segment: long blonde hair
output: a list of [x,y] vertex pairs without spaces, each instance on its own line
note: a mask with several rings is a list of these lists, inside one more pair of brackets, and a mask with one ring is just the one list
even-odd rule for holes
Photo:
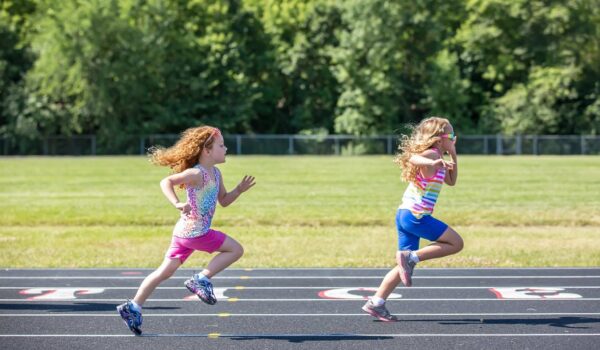
[[411,127],[412,131],[410,136],[404,134],[401,138],[401,142],[398,148],[399,152],[394,160],[394,162],[400,165],[402,169],[402,180],[409,182],[414,182],[419,168],[409,162],[412,155],[421,153],[431,148],[434,144],[442,139],[440,135],[444,133],[444,130],[450,123],[448,119],[439,117],[430,117],[423,120],[416,126]]
[[206,148],[211,149],[216,137],[220,133],[219,129],[209,126],[203,126],[199,127],[191,128],[185,130],[176,144],[168,148],[160,147],[154,147],[150,148],[149,153],[150,161],[157,165],[168,166],[172,169],[174,173],[178,173],[194,166],[198,163],[202,151]]

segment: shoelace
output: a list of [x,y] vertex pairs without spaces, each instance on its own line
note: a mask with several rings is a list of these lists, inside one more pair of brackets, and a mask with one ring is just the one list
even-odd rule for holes
[[127,304],[126,309],[128,316],[132,319],[138,324],[142,323],[141,322],[142,316],[140,312],[133,310],[131,306]]
[[212,296],[213,295],[213,291],[212,287],[210,283],[203,281],[199,281],[201,282],[201,286],[208,292],[208,294]]

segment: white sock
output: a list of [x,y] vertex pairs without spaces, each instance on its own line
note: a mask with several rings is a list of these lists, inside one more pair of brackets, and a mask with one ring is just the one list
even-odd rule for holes
[[203,280],[210,281],[210,278],[209,278],[203,274],[201,273],[199,273],[194,276],[196,276],[198,280]]
[[134,301],[132,299],[131,304],[133,310],[134,308],[134,311],[141,312],[142,310],[142,306],[138,304]]
[[372,298],[371,296],[371,301],[374,305],[378,307],[383,305],[385,303],[385,299],[379,297],[373,296]]
[[410,254],[409,259],[415,263],[415,264],[419,262],[420,261],[415,251],[411,251]]

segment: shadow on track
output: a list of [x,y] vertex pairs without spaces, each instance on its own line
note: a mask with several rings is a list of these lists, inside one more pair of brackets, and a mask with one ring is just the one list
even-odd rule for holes
[[292,343],[302,343],[312,341],[332,341],[355,340],[378,340],[393,339],[393,337],[383,336],[377,336],[345,334],[328,334],[320,335],[316,334],[312,335],[297,335],[284,334],[280,335],[262,335],[234,336],[226,337],[232,340],[283,340]]
[[[600,325],[600,318],[580,317],[560,317],[558,318],[529,318],[517,319],[513,318],[499,319],[439,319],[419,319],[401,320],[398,322],[437,322],[443,325],[471,325],[475,324],[482,325],[547,325],[553,327],[579,329],[597,328],[593,327],[576,326],[576,325],[587,324],[595,324]],[[373,322],[379,322],[381,321],[375,320]]]
[[143,337],[188,337],[211,338],[227,339],[243,341],[252,340],[280,340],[287,341],[291,343],[300,343],[312,341],[320,342],[325,341],[364,340],[387,340],[394,338],[390,336],[348,334],[266,334],[262,335],[258,334],[250,334],[246,335],[240,334],[219,334],[218,336],[206,334],[175,334],[171,335],[167,334],[157,334],[145,333],[140,336]]
[[[67,313],[72,312],[88,312],[111,311],[115,311],[118,304],[116,303],[84,303],[54,304],[47,304],[36,302],[35,303],[15,304],[0,304],[0,310],[14,311],[25,310],[46,311],[52,313],[56,313],[63,312]],[[164,310],[176,310],[181,308],[179,307],[149,307],[143,309]]]

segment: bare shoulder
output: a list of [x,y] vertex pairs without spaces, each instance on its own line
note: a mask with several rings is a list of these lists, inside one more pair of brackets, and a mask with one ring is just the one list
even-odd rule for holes
[[176,185],[196,185],[202,178],[198,170],[199,169],[194,169],[190,168],[182,171],[182,172],[171,174],[162,180],[169,180],[171,184]]
[[197,168],[189,168],[185,170],[181,173],[181,174],[185,180],[185,182],[194,185],[196,185],[202,182],[202,177],[201,170]]
[[201,170],[198,168],[188,168],[182,172],[182,174],[190,176],[199,175],[197,176],[201,175]]

